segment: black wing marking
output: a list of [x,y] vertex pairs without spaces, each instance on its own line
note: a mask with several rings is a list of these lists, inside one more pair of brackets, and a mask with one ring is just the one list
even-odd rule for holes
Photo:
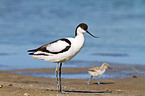
[[[28,54],[30,55],[44,55],[48,56],[49,55],[44,53],[47,53],[56,54],[65,52],[69,50],[71,46],[71,43],[68,39],[65,38],[61,39],[60,39],[52,42],[48,44],[46,44],[36,49],[28,50],[28,52],[32,52]],[[51,51],[50,52],[49,47],[51,48],[51,44],[58,43],[58,41],[64,41],[65,45],[67,42],[67,46],[63,46],[65,47],[61,50],[59,51]],[[41,51],[42,53],[35,54],[35,52],[38,52],[36,51]],[[47,47],[48,47],[48,48],[47,49]]]

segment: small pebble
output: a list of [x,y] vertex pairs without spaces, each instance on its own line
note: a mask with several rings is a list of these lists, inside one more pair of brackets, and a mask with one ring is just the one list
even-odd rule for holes
[[118,90],[118,92],[123,92],[125,90]]
[[135,75],[131,77],[136,78],[138,77]]
[[106,92],[108,93],[112,93],[112,90],[108,90],[107,88]]
[[4,87],[2,86],[4,85],[0,85],[0,88]]
[[23,94],[26,96],[30,96],[30,94],[28,93]]
[[10,86],[14,86],[11,84],[7,85]]

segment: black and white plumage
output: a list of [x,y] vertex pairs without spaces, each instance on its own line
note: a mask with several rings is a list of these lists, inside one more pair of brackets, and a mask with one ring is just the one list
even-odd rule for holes
[[27,51],[32,53],[29,53],[29,55],[35,55],[40,56],[38,55],[47,56],[52,56],[52,55],[61,53],[65,52],[69,50],[71,46],[71,43],[68,39],[65,38],[61,39],[55,41],[48,44],[46,44],[38,48],[33,50],[31,50]]
[[[30,50],[27,51],[30,52],[29,55],[32,55],[32,58],[41,59],[43,60],[52,62],[57,63],[56,70],[56,76],[58,88],[59,93],[60,92],[62,92],[61,87],[61,69],[62,63],[68,61],[74,57],[82,48],[84,44],[84,33],[88,33],[92,36],[96,38],[96,37],[92,35],[92,34],[87,31],[88,27],[85,23],[83,23],[79,24],[76,28],[75,33],[75,38],[63,38],[52,42],[48,44],[46,44],[36,49]],[[58,76],[58,72],[59,74],[59,79]]]

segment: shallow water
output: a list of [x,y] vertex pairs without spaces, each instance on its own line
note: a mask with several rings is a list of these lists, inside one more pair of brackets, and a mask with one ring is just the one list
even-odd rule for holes
[[[145,74],[145,71],[141,71],[138,73],[137,73],[134,71],[123,71],[119,72],[109,73],[105,73],[102,75],[97,77],[102,79],[111,78],[115,78],[119,77],[123,78],[126,77],[130,77],[135,76],[141,74]],[[12,72],[10,73],[17,74],[27,76],[41,77],[50,78],[56,78],[55,75],[56,74],[49,74],[41,72],[37,72],[23,71],[20,71],[16,72]],[[87,73],[83,73],[71,74],[67,74],[69,73],[65,74],[63,72],[62,77],[62,78],[69,79],[86,79],[90,78],[90,75]]]
[[83,2],[79,0],[72,0],[74,1],[66,0],[55,0],[51,1],[43,0],[45,1],[33,0],[26,1],[24,0],[10,0],[12,1],[5,0],[1,0],[0,3],[0,65],[0,70],[20,69],[37,68],[55,67],[56,64],[39,60],[33,59],[28,56],[27,50],[31,49],[50,42],[57,39],[67,37],[74,37],[74,31],[76,26],[81,22],[86,22],[89,26],[89,31],[95,35],[100,38],[95,39],[85,33],[86,41],[84,47],[80,53],[69,62],[65,63],[62,67],[90,67],[98,65],[96,62],[106,62],[120,64],[145,64],[145,59],[144,61],[145,53],[144,55],[145,49],[145,37],[145,21],[145,0],[108,0],[110,1],[102,0],[92,0],[94,1],[87,0],[83,0]]

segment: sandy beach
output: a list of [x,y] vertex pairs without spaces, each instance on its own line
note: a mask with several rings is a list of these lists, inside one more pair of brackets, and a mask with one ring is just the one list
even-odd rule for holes
[[[0,0],[0,96],[97,96],[145,96],[145,42],[145,25],[145,0],[75,0],[8,0]],[[55,71],[56,63],[48,62],[41,60],[34,59],[29,56],[27,51],[35,49],[36,48],[45,49],[44,52],[36,54],[46,56],[50,53],[55,54],[64,53],[65,56],[58,55],[65,61],[73,57],[67,54],[78,53],[72,60],[63,63],[62,70],[62,90],[67,93],[63,94],[58,93],[56,84]],[[101,84],[100,87],[95,79],[90,81],[90,85],[86,85],[90,76],[88,73],[88,68],[99,66],[104,62],[109,63],[109,65],[112,69],[107,71],[101,76],[98,79]],[[81,27],[85,30],[82,30],[77,26],[82,23],[86,23],[89,27]],[[40,46],[51,43],[50,42],[56,43],[48,45],[50,47],[44,48],[40,47]],[[98,38],[93,38],[87,33],[89,32]],[[71,39],[82,33],[86,36],[81,35],[75,39]],[[59,39],[63,40],[62,41],[55,42],[54,41]],[[79,49],[79,48],[83,49],[78,54]],[[69,58],[64,59],[68,55]],[[86,34],[83,32],[87,30]],[[85,40],[84,46],[82,45]],[[72,52],[77,50],[77,52]],[[32,55],[33,52],[29,54]],[[49,53],[44,54],[45,52]]]
[[[0,96],[57,96],[55,95],[59,96],[63,95],[64,96],[89,96],[96,96],[96,94],[99,96],[144,96],[145,94],[145,74],[133,75],[135,74],[130,74],[130,76],[126,77],[118,77],[109,79],[105,78],[106,79],[100,78],[99,80],[101,84],[100,87],[97,83],[95,79],[91,80],[90,85],[88,85],[86,84],[88,80],[89,79],[62,79],[62,85],[63,91],[67,92],[66,94],[62,94],[58,93],[56,89],[57,89],[56,82],[55,78],[47,78],[41,77],[25,76],[16,74],[12,74],[12,72],[26,71],[41,72],[50,73],[54,73],[55,68],[47,68],[43,69],[30,69],[18,70],[0,71]],[[141,65],[135,66],[137,65],[129,66],[121,65],[114,67],[116,66],[112,64],[113,69],[111,70],[107,70],[106,74],[107,73],[111,73],[118,72],[124,70],[132,70],[137,72],[141,71],[145,69],[145,66]],[[62,73],[87,73],[88,68],[62,68]]]

